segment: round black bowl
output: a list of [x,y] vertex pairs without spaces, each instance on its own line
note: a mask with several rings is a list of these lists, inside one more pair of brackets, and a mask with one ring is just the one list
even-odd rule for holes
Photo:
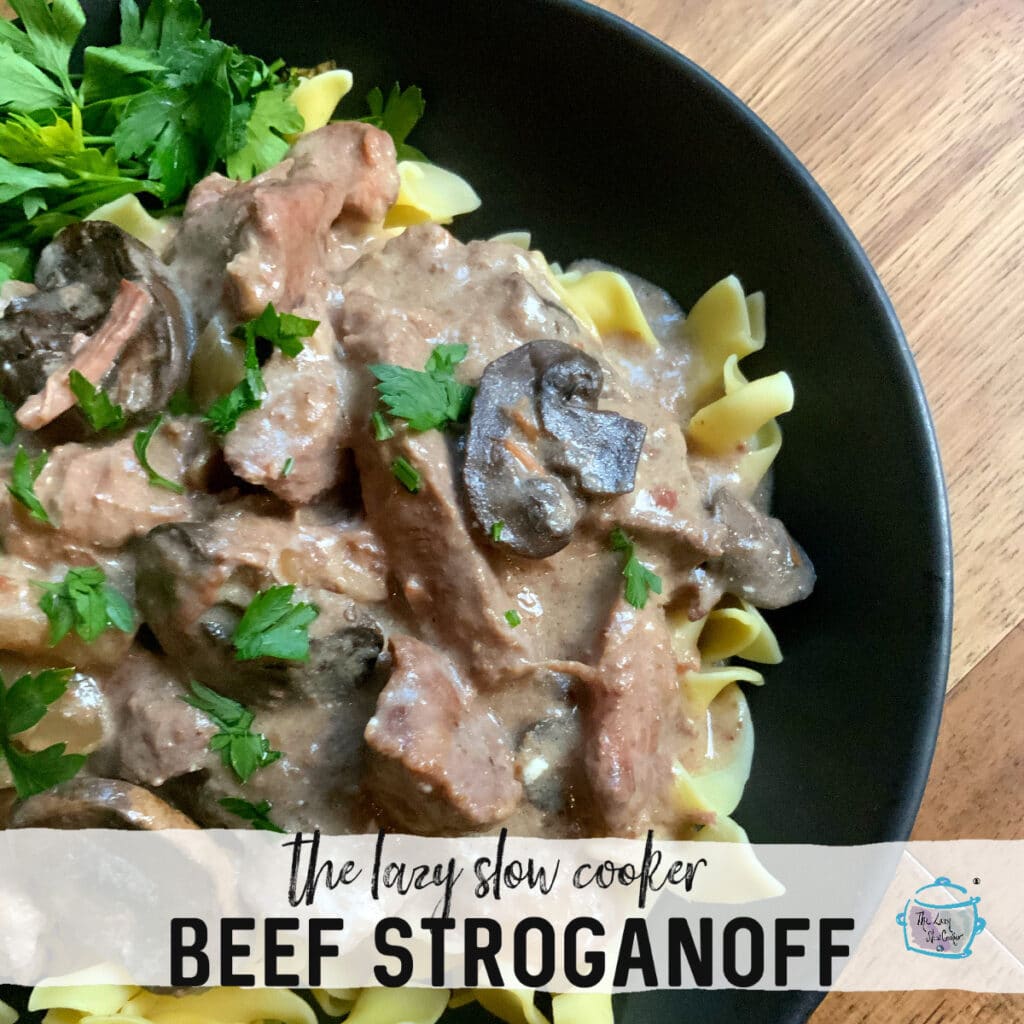
[[[785,368],[796,382],[797,408],[782,421],[786,440],[776,467],[776,510],[817,564],[819,584],[811,600],[772,617],[787,660],[767,673],[768,685],[750,694],[758,740],[753,775],[736,816],[756,842],[868,843],[908,837],[927,775],[946,681],[951,615],[951,558],[941,466],[921,385],[892,308],[857,241],[807,171],[755,115],[698,67],[641,31],[584,3],[567,0],[329,0],[203,0],[216,34],[262,56],[307,65],[331,58],[356,73],[356,86],[343,109],[362,114],[362,98],[373,84],[417,83],[427,98],[427,115],[412,139],[436,161],[465,175],[482,195],[483,207],[455,228],[463,239],[526,227],[551,260],[593,256],[647,276],[689,307],[705,288],[730,272],[768,296],[768,346],[747,364],[760,373]],[[618,1021],[793,1022],[806,1019],[819,997],[809,993],[754,994],[730,993],[657,993],[617,999]],[[92,38],[113,40],[116,3],[88,3]]]

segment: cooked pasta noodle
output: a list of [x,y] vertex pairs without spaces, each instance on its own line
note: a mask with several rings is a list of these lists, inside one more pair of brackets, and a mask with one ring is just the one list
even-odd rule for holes
[[726,598],[709,615],[699,638],[699,647],[702,658],[705,662],[720,662],[732,657],[737,657],[764,664],[779,664],[782,660],[781,651],[774,633],[760,612],[746,601]]
[[695,394],[699,401],[705,401],[713,390],[719,386],[725,361],[731,356],[742,358],[762,348],[766,339],[763,293],[756,293],[746,296],[738,279],[731,274],[707,290],[693,306],[686,320],[688,333],[701,358],[701,367],[695,383]]
[[794,400],[793,386],[789,375],[783,371],[748,382],[698,410],[690,421],[687,432],[689,439],[703,451],[713,454],[724,454],[736,451],[769,424],[775,417],[792,409]]
[[329,122],[339,102],[352,89],[353,77],[350,71],[336,68],[301,80],[289,97],[290,103],[298,109],[304,120],[304,125],[301,134],[307,134],[324,126]]
[[532,236],[530,232],[526,231],[509,231],[492,236],[491,241],[496,242],[503,242],[507,244],[511,244],[529,251],[531,247]]
[[737,741],[726,763],[701,773],[691,773],[682,765],[677,763],[674,769],[676,796],[680,806],[691,812],[712,813],[717,816],[730,815],[739,803],[750,772],[753,757],[754,739],[745,697],[734,682],[715,699],[730,700],[736,702],[738,718],[741,724],[737,734]]
[[470,998],[475,1000],[491,1013],[507,1024],[548,1024],[546,1017],[534,1004],[535,993],[531,990],[501,989],[472,989]]
[[[748,450],[739,461],[738,474],[742,483],[742,492],[748,497],[754,493],[766,474],[781,448],[782,440],[782,433],[777,421],[773,417],[747,441]],[[737,356],[729,356],[723,368],[723,379],[725,395],[731,395],[749,382],[739,369]]]
[[311,990],[313,996],[325,1014],[334,1017],[341,1017],[349,1012],[359,995],[361,990],[357,987],[347,989],[315,989]]
[[384,223],[385,228],[402,228],[425,222],[448,224],[456,216],[473,211],[480,206],[480,198],[468,182],[454,173],[432,164],[418,161],[403,161],[398,164],[400,183],[400,190],[395,204],[388,213]]
[[582,992],[573,992],[553,996],[552,1003],[553,1024],[614,1024],[614,1015],[610,996],[602,993]]
[[560,292],[571,311],[585,324],[592,325],[602,337],[621,332],[633,335],[655,347],[658,343],[644,315],[632,287],[623,275],[609,270],[598,270],[585,273],[572,271],[555,276]]
[[139,240],[161,255],[164,253],[174,236],[175,230],[172,219],[158,219],[149,214],[134,194],[129,194],[102,205],[86,217],[87,220],[98,220],[112,223]]
[[408,988],[366,988],[361,991],[347,1019],[345,1024],[433,1024],[441,1017],[448,1005],[449,993],[447,989]]

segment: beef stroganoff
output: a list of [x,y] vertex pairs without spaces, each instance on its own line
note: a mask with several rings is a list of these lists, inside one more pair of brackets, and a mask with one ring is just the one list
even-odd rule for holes
[[[192,187],[180,215],[155,219],[130,195],[62,228],[42,251],[31,283],[9,280],[0,293],[0,368],[6,472],[0,562],[0,665],[6,688],[0,773],[6,827],[233,828],[346,833],[388,829],[427,835],[637,836],[744,841],[733,815],[751,767],[754,733],[740,684],[765,682],[749,663],[776,664],[782,655],[762,612],[806,598],[815,582],[810,560],[769,511],[771,466],[783,440],[776,418],[793,407],[793,387],[785,372],[748,381],[739,362],[765,345],[764,299],[731,277],[715,283],[686,315],[668,292],[625,271],[586,258],[563,268],[548,262],[523,231],[463,244],[445,226],[480,202],[470,185],[367,121],[328,121],[349,73],[335,70],[303,81],[291,96],[305,123],[281,159],[246,181],[212,172]],[[164,1019],[175,999],[134,990],[106,1003],[91,988],[36,1007],[85,1017]],[[324,1011],[391,1020],[364,1001],[412,999],[419,1014],[432,994],[317,993]],[[581,996],[563,996],[561,1021],[606,1012]],[[304,1019],[308,1010],[290,1003],[230,1019]]]

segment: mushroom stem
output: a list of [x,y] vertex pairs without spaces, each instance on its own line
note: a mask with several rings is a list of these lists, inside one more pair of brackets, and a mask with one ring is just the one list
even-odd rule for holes
[[22,428],[29,430],[41,429],[73,406],[76,400],[69,387],[70,372],[75,369],[96,386],[114,364],[149,314],[153,304],[152,298],[144,289],[127,280],[122,280],[117,294],[107,316],[92,336],[75,341],[72,346],[74,356],[69,362],[49,376],[42,390],[28,398],[16,412],[16,420]]

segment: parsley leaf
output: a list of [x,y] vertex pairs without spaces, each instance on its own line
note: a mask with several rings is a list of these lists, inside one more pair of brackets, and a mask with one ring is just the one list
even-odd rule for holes
[[253,713],[237,702],[221,695],[194,680],[191,684],[192,694],[181,699],[206,714],[220,731],[210,739],[209,750],[220,753],[224,764],[233,770],[242,783],[246,783],[255,771],[276,761],[282,756],[280,751],[272,750],[265,735],[251,732],[254,717]]
[[41,502],[34,493],[34,484],[48,461],[49,455],[44,451],[34,458],[30,457],[23,447],[19,447],[12,468],[12,481],[7,486],[9,493],[28,510],[31,517],[41,522],[52,525],[52,521]]
[[231,813],[243,819],[251,822],[254,829],[286,834],[285,830],[269,819],[269,815],[273,805],[267,800],[263,800],[256,804],[241,798],[227,797],[219,800],[219,804]]
[[231,391],[214,402],[205,415],[204,419],[215,434],[223,435],[234,429],[240,416],[245,412],[260,408],[265,390],[265,384],[260,370],[254,336],[246,338],[246,347],[244,360],[245,374],[243,378]]
[[45,592],[38,604],[49,620],[51,646],[58,644],[72,629],[86,643],[94,642],[107,628],[115,628],[126,633],[132,632],[135,625],[134,611],[125,597],[108,584],[103,570],[96,566],[69,569],[61,583],[35,582]]
[[312,604],[301,602],[293,604],[292,599],[295,589],[293,585],[272,587],[258,594],[250,603],[236,628],[233,638],[236,660],[249,660],[263,656],[306,662],[309,657],[308,626],[319,616],[319,610]]
[[522,620],[520,615],[517,610],[512,609],[507,611],[506,611],[504,616],[510,627],[515,628],[521,624]]
[[2,396],[0,396],[0,444],[7,445],[11,444],[16,436],[18,425],[14,415],[14,410],[10,403]]
[[26,281],[32,278],[33,265],[32,252],[28,246],[13,242],[0,242],[0,283],[11,279]]
[[59,783],[70,779],[81,769],[86,759],[84,755],[65,755],[66,744],[58,743],[37,752],[26,751],[15,746],[12,737],[31,728],[42,720],[47,710],[66,690],[74,669],[47,669],[34,676],[27,674],[20,677],[8,688],[0,675],[0,750],[8,764],[18,797],[23,799],[44,791]]
[[619,526],[611,532],[610,541],[612,550],[626,552],[626,560],[621,574],[626,578],[625,597],[627,602],[638,609],[645,608],[650,592],[662,594],[662,581],[658,576],[640,562],[635,553],[635,547],[633,542]]
[[300,132],[304,126],[303,116],[289,100],[290,87],[280,86],[259,93],[252,106],[252,110],[245,128],[245,143],[226,158],[227,176],[245,180],[283,160],[291,144],[283,138],[284,134]]
[[405,488],[413,494],[418,493],[422,485],[422,476],[404,457],[398,457],[393,460],[391,465],[392,473]]
[[372,364],[369,369],[379,382],[376,386],[382,401],[392,415],[407,420],[411,429],[418,431],[444,428],[447,424],[464,422],[468,417],[476,388],[456,382],[453,369],[465,359],[468,349],[467,345],[437,345],[432,352],[423,372],[389,364]]
[[148,446],[162,424],[164,415],[160,413],[148,428],[138,431],[133,442],[133,450],[140,464],[147,474],[150,484],[178,494],[182,494],[186,491],[184,485],[163,476],[153,469],[148,461]]
[[304,347],[301,340],[311,337],[319,325],[319,321],[301,317],[288,313],[278,314],[272,303],[268,303],[260,316],[236,328],[232,336],[245,341],[247,346],[254,345],[257,339],[264,339],[288,357],[293,359]]
[[6,21],[0,31],[0,44],[21,60],[21,64],[12,62],[5,69],[4,78],[10,77],[16,81],[19,74],[30,74],[33,85],[40,89],[45,82],[55,95],[49,102],[34,106],[16,106],[5,87],[3,94],[5,103],[19,109],[32,111],[78,100],[78,94],[71,82],[68,66],[71,52],[85,22],[85,16],[77,0],[53,0],[52,4],[44,0],[13,0],[12,4],[21,22],[21,29]]
[[282,478],[287,478],[293,472],[294,466],[294,457],[288,456],[283,463],[280,474]]
[[385,131],[392,136],[399,160],[425,161],[426,157],[419,149],[406,143],[406,138],[424,114],[425,104],[421,91],[417,86],[411,86],[402,91],[397,81],[392,87],[386,100],[380,88],[376,87],[365,98],[370,113],[361,120]]
[[504,530],[505,522],[500,520],[493,523],[490,530],[491,539],[495,542],[500,542]]
[[214,433],[223,435],[233,430],[242,414],[261,407],[266,388],[260,368],[256,345],[257,339],[263,339],[292,359],[303,349],[302,339],[310,337],[319,325],[318,321],[301,317],[288,313],[278,314],[272,304],[268,304],[260,315],[235,329],[233,336],[245,342],[245,376],[228,394],[216,400],[206,414],[205,419]]
[[111,402],[107,394],[96,387],[78,370],[72,369],[69,374],[68,381],[69,387],[90,425],[95,431],[118,430],[125,426],[125,415],[122,407]]

